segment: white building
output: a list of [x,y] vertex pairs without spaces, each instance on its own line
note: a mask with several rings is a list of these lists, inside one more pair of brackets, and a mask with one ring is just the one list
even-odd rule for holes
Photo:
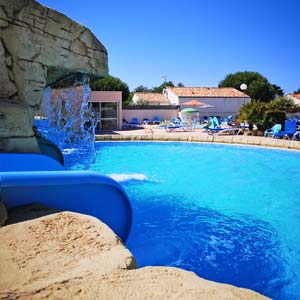
[[208,115],[218,116],[223,117],[230,115],[236,115],[243,104],[251,101],[250,97],[244,93],[234,88],[202,87],[167,87],[163,92],[164,97],[168,99],[171,105],[178,105],[181,109],[188,107],[182,104],[186,102],[193,100],[197,100],[205,103],[213,107],[205,108],[197,107],[200,113],[200,117]]
[[300,94],[293,93],[295,94],[287,94],[286,97],[290,99],[294,102],[295,105],[300,105]]
[[154,105],[170,105],[170,103],[169,101],[163,94],[159,93],[140,92],[139,92],[135,93],[132,99],[133,103],[137,104]]

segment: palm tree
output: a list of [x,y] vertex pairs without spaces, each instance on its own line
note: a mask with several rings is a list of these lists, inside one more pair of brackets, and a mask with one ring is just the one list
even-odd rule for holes
[[253,130],[253,126],[255,123],[258,128],[259,129],[261,122],[262,121],[264,117],[264,113],[266,109],[266,103],[258,100],[253,99],[251,102],[243,104],[240,109],[239,114],[239,119],[241,120],[245,120],[248,122],[249,126],[249,130],[251,131]]
[[286,117],[286,112],[293,108],[293,104],[287,99],[282,97],[268,103],[262,102],[258,100],[253,100],[250,102],[245,104],[240,108],[239,117],[240,120],[245,120],[248,122],[250,130],[253,130],[253,124],[255,124],[259,130],[263,131],[277,123],[283,124]]
[[272,108],[276,110],[280,110],[286,112],[286,113],[289,112],[293,111],[296,107],[296,106],[292,100],[286,97],[280,97],[270,102],[269,105]]

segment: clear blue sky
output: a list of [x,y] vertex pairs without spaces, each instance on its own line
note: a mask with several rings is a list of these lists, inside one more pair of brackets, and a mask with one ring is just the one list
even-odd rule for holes
[[108,50],[109,68],[110,74],[119,78],[128,84],[131,90],[140,85],[144,85],[148,87],[158,86],[163,82],[160,75],[165,75],[176,84],[180,82],[187,86],[216,86],[227,74],[239,71],[256,71],[267,77],[272,84],[276,84],[282,87],[286,94],[300,88],[300,0],[176,0],[138,0],[109,0],[105,1],[89,0],[80,1],[54,0],[39,0],[39,2],[64,14],[89,28]]

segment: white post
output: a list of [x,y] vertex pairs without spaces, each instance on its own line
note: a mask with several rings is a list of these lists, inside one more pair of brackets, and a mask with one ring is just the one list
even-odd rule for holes
[[[244,94],[244,91],[248,90],[247,89],[247,84],[244,83],[240,85],[241,92],[242,90],[243,92]],[[243,106],[245,103],[245,95],[243,95]],[[244,130],[245,128],[245,119],[244,121]]]

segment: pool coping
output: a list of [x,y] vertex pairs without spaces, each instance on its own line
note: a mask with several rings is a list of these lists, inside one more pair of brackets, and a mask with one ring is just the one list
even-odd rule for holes
[[300,141],[287,140],[281,139],[268,138],[261,136],[232,135],[199,135],[195,134],[183,135],[166,135],[168,134],[160,135],[149,135],[151,134],[140,135],[130,134],[132,135],[114,134],[105,134],[101,135],[99,134],[95,136],[95,141],[174,141],[187,142],[212,143],[233,144],[237,144],[253,146],[258,146],[267,147],[288,149],[293,150],[300,150]]

